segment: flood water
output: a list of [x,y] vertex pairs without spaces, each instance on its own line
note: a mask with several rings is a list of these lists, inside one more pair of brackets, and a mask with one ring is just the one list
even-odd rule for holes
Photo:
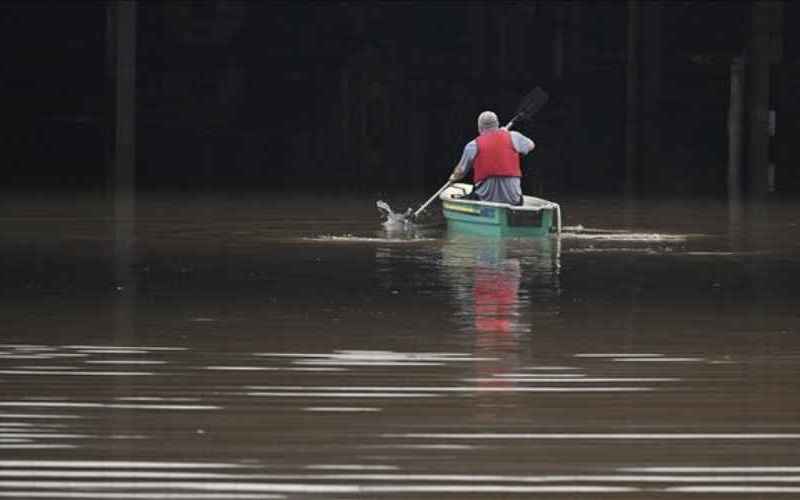
[[[560,200],[566,228],[562,237],[542,240],[480,239],[448,233],[440,218],[430,217],[419,227],[390,231],[383,227],[373,197],[145,196],[136,199],[134,219],[115,220],[112,205],[99,197],[2,197],[0,216],[0,498],[104,499],[497,498],[799,498],[800,488],[800,204],[737,206],[711,201],[622,202],[613,198]],[[390,202],[402,209],[424,201],[411,196]]]

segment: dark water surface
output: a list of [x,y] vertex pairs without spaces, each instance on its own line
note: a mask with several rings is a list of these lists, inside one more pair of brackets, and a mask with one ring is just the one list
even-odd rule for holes
[[[610,199],[561,199],[567,228],[562,237],[545,240],[484,240],[449,234],[437,217],[413,231],[389,231],[381,226],[374,198],[249,197],[144,197],[136,200],[135,221],[115,220],[111,204],[97,198],[3,196],[0,213],[0,498],[172,499],[359,498],[799,498],[800,487],[800,204],[734,207],[711,201],[624,203]],[[402,209],[423,200],[393,200]]]

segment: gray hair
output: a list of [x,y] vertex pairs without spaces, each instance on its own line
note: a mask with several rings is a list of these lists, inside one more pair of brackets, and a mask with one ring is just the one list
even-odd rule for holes
[[499,121],[497,116],[494,112],[490,111],[483,111],[478,117],[477,121],[479,132],[494,129],[499,127]]

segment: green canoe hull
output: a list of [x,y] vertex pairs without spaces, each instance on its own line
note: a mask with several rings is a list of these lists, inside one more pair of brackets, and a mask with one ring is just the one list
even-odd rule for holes
[[519,207],[496,203],[483,202],[475,200],[462,200],[457,197],[472,188],[461,184],[457,184],[441,195],[443,211],[448,227],[448,231],[484,236],[517,237],[545,237],[560,231],[560,209],[557,204],[537,198],[526,196],[524,205]]

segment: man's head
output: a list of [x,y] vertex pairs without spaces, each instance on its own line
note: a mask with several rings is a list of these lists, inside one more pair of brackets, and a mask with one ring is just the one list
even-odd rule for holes
[[477,121],[479,133],[490,130],[495,129],[499,127],[499,121],[497,116],[494,112],[490,111],[483,111],[478,117]]

